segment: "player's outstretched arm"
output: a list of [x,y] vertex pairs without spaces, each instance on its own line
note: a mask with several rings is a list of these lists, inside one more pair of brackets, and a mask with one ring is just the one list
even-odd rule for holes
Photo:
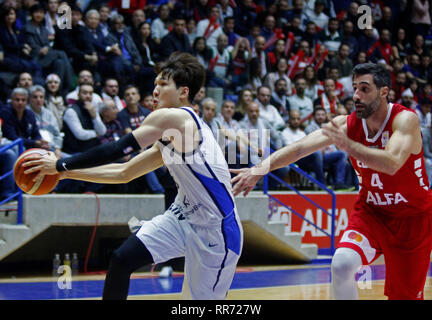
[[395,174],[404,164],[411,154],[416,154],[420,153],[422,145],[422,140],[418,117],[414,112],[404,111],[397,115],[394,120],[392,128],[393,132],[389,140],[386,145],[385,149],[371,148],[349,139],[344,128],[337,123],[331,122],[323,129],[323,133],[330,138],[332,142],[352,156],[356,159],[362,162],[371,169],[391,175]]
[[230,182],[234,185],[232,194],[237,195],[242,192],[245,197],[251,191],[259,180],[266,174],[274,170],[288,165],[323,148],[331,143],[330,139],[322,133],[321,129],[311,133],[302,139],[292,144],[278,150],[260,163],[251,168],[239,169],[231,169],[230,172],[237,174]]
[[24,166],[30,167],[25,173],[40,171],[36,179],[40,178],[45,174],[54,174],[58,172],[95,167],[101,165],[110,163],[124,156],[145,148],[161,138],[164,133],[169,129],[177,130],[184,119],[181,118],[187,113],[178,113],[178,110],[163,109],[152,112],[143,122],[142,125],[131,133],[123,137],[117,141],[103,144],[81,153],[68,158],[56,160],[52,157],[28,156],[29,161],[24,162]]
[[108,164],[106,165],[90,168],[61,172],[61,179],[70,179],[86,181],[90,182],[112,184],[127,183],[160,167],[164,164],[159,148],[156,143],[152,147],[141,153],[127,162],[123,163]]

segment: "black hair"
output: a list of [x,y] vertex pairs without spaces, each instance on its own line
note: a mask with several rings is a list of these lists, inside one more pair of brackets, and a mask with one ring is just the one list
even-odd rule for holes
[[206,71],[202,64],[191,54],[177,51],[173,53],[164,61],[158,63],[155,67],[156,74],[161,74],[162,78],[168,79],[172,78],[177,88],[181,86],[185,86],[189,88],[188,101],[192,102],[195,96],[203,85],[205,84]]
[[372,63],[368,62],[368,63],[359,64],[354,67],[352,72],[353,74],[353,78],[359,75],[363,75],[370,74],[373,76],[373,80],[375,85],[379,89],[386,86],[390,89],[391,87],[391,76],[389,72],[384,65]]

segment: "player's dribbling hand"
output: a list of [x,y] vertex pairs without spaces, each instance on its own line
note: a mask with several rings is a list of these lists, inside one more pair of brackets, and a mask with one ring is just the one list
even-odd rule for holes
[[341,127],[333,120],[331,120],[331,121],[322,127],[322,134],[330,138],[331,140],[339,149],[346,150],[348,146],[348,139],[347,135]]
[[233,186],[233,193],[235,197],[243,191],[243,196],[247,196],[248,193],[254,188],[256,184],[263,175],[254,174],[252,168],[245,168],[241,169],[231,169],[229,170],[231,173],[238,174],[230,181]]
[[26,174],[33,172],[39,171],[38,175],[33,179],[36,181],[39,179],[43,178],[44,175],[52,175],[58,173],[56,169],[56,164],[57,160],[55,153],[50,151],[47,155],[43,156],[37,155],[32,155],[28,156],[23,164],[24,167],[30,167],[23,172]]

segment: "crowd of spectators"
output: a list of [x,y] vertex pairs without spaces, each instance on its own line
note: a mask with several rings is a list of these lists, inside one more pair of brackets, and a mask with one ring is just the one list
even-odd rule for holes
[[[0,95],[1,147],[21,136],[26,148],[38,147],[54,151],[59,158],[81,152],[98,144],[118,139],[137,127],[152,110],[152,94],[155,76],[154,65],[176,51],[184,51],[196,56],[206,69],[206,83],[191,105],[212,130],[216,138],[225,138],[221,146],[228,156],[235,155],[229,166],[241,166],[245,148],[248,156],[247,165],[265,154],[267,146],[274,150],[294,142],[320,127],[337,115],[352,113],[354,108],[351,72],[354,65],[369,61],[386,65],[392,76],[392,88],[388,100],[416,110],[421,121],[428,175],[432,179],[432,156],[431,109],[432,102],[431,9],[429,0],[397,1],[373,0],[151,0],[108,1],[2,0],[0,11]],[[346,153],[332,146],[299,161],[297,165],[313,175],[320,182],[336,189],[357,188],[358,184]],[[57,192],[110,191],[163,193],[174,188],[166,168],[161,169],[127,185],[113,187],[65,180],[58,187]],[[18,152],[15,148],[0,154],[0,175],[11,169]],[[6,179],[1,182],[0,200],[8,197],[15,188],[12,179]],[[287,181],[290,171],[288,167],[277,170],[277,176]],[[366,4],[372,15],[369,21],[358,8]],[[270,140],[269,146],[261,143]]]

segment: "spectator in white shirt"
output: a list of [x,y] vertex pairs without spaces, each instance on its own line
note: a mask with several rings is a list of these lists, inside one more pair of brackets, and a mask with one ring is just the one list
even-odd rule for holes
[[126,103],[118,96],[119,90],[119,85],[117,80],[113,78],[109,78],[105,80],[105,82],[104,87],[102,93],[102,99],[105,100],[110,99],[114,101],[118,110],[119,111],[123,110],[126,106]]
[[[71,105],[77,102],[79,99],[78,95],[80,86],[86,84],[87,84],[93,87],[94,85],[94,81],[92,73],[88,70],[84,70],[86,69],[80,71],[79,76],[78,74],[77,86],[74,90],[67,94],[66,99],[67,105]],[[93,106],[97,108],[102,102],[102,98],[96,93],[92,92],[91,102]]]
[[257,101],[260,106],[260,116],[268,121],[272,126],[278,130],[283,128],[286,125],[282,117],[278,111],[274,106],[270,104],[271,94],[271,89],[267,86],[263,85],[258,88],[257,93]]
[[197,25],[196,30],[197,36],[203,36],[206,40],[207,45],[216,51],[217,47],[217,40],[220,35],[225,33],[223,31],[223,26],[218,23],[218,20],[220,16],[220,12],[218,6],[214,6],[210,8],[210,15],[208,19],[204,19],[199,21]]
[[295,81],[295,85],[296,93],[288,98],[289,105],[291,110],[298,110],[300,114],[300,122],[303,127],[308,125],[313,116],[313,102],[310,98],[305,95],[305,91],[307,84],[306,79],[302,77],[298,77]]

